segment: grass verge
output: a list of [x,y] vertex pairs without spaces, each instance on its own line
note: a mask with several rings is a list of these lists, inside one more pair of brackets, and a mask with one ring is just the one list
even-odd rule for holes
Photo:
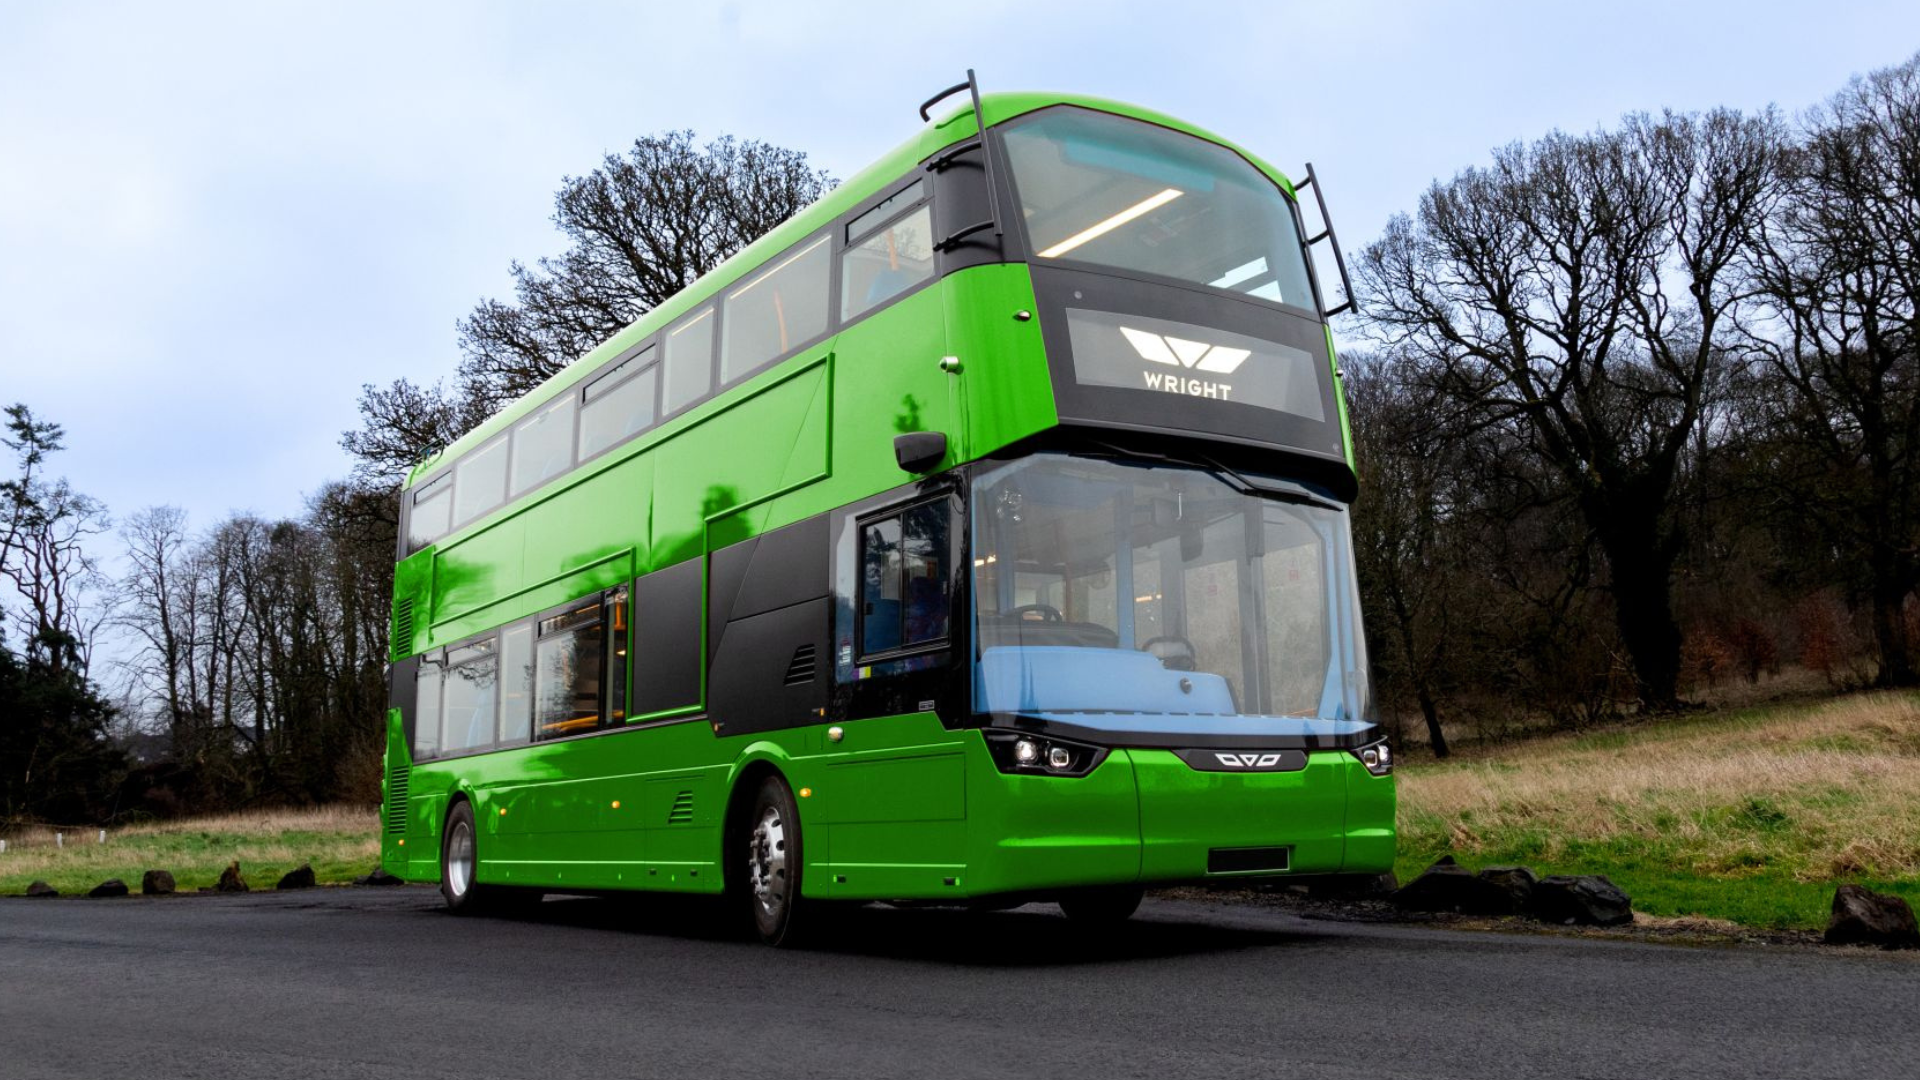
[[1739,709],[1470,751],[1445,762],[1405,764],[1399,771],[1400,880],[1410,880],[1440,855],[1449,854],[1470,867],[1523,863],[1544,874],[1605,874],[1632,895],[1635,909],[1656,915],[1719,918],[1761,928],[1804,929],[1824,927],[1835,887],[1845,881],[1901,896],[1920,909],[1920,695],[1874,693],[1816,703]]
[[20,895],[33,880],[44,880],[66,895],[83,895],[106,879],[119,878],[138,894],[145,870],[169,870],[182,893],[213,885],[228,864],[238,859],[244,878],[253,889],[272,889],[284,873],[310,862],[320,884],[343,883],[368,872],[379,862],[379,823],[377,809],[336,806],[301,810],[281,810],[177,820],[107,830],[106,842],[96,843],[97,829],[68,834],[65,847],[56,847],[51,829],[10,835],[7,852],[0,854],[0,896]]

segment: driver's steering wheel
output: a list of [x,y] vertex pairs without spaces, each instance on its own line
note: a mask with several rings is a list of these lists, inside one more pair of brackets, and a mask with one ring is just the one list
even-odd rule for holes
[[[1036,621],[1057,623],[1065,621],[1061,612],[1053,606],[1041,603],[1031,603],[1013,608],[1008,614],[1021,621]],[[1037,613],[1042,617],[1038,620],[1027,620],[1027,613]]]
[[1161,635],[1150,638],[1138,647],[1160,660],[1164,668],[1179,671],[1197,671],[1196,651],[1190,639],[1177,635]]

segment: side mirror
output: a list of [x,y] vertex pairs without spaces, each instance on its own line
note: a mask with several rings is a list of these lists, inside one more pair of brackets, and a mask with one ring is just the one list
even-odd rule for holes
[[902,470],[917,474],[926,472],[937,466],[946,455],[948,442],[946,434],[940,432],[913,432],[895,436],[894,447],[897,463]]

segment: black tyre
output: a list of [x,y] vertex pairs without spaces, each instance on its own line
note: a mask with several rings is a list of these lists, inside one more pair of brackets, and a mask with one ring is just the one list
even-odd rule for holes
[[449,814],[443,830],[441,849],[441,893],[449,911],[460,914],[517,910],[540,901],[544,895],[536,891],[504,886],[482,885],[476,881],[480,861],[478,835],[471,803],[461,800]]
[[474,880],[478,865],[477,848],[477,828],[470,803],[463,800],[456,804],[447,817],[442,833],[440,890],[449,911],[462,914],[473,913],[479,906]]
[[797,944],[796,927],[809,915],[801,901],[802,849],[798,806],[787,783],[777,775],[762,779],[740,831],[733,858],[739,873],[740,901],[748,910],[755,931],[763,942],[778,947]]
[[1114,886],[1081,890],[1061,896],[1058,903],[1066,917],[1076,923],[1092,926],[1111,926],[1125,922],[1134,914],[1143,899],[1144,891],[1141,886]]

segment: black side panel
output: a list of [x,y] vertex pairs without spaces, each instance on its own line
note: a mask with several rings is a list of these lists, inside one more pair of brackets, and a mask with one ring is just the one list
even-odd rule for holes
[[762,536],[732,610],[732,618],[762,614],[806,600],[817,599],[829,595],[829,517],[821,514]]
[[391,663],[389,670],[389,708],[397,708],[401,711],[406,744],[411,754],[414,741],[416,717],[417,679],[421,659],[418,655]]
[[635,607],[632,666],[634,691],[628,714],[635,716],[698,704],[700,692],[701,559],[695,558],[638,578],[634,585]]
[[713,552],[710,569],[709,642],[710,657],[717,655],[721,637],[728,623],[827,596],[830,592],[829,523],[828,515],[819,515]]
[[821,722],[830,684],[827,665],[830,607],[825,596],[728,622],[710,666],[708,712],[718,734],[731,735],[802,726]]

